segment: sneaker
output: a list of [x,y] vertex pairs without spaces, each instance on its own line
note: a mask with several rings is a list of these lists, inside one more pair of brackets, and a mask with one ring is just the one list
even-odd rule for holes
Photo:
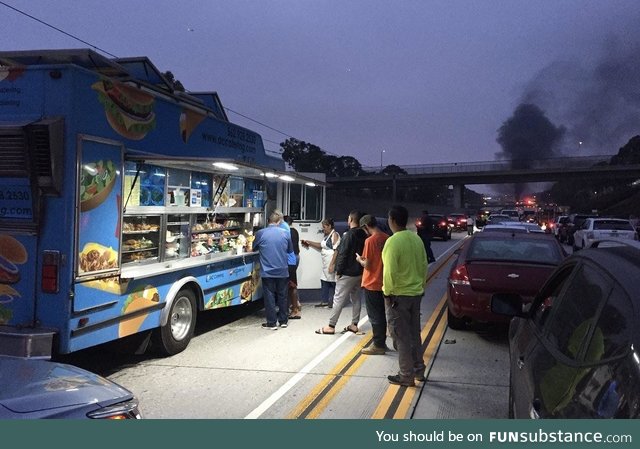
[[281,328],[287,328],[288,326],[288,324],[287,323],[283,323],[278,326]]
[[262,323],[261,327],[264,329],[271,330],[276,330],[278,329],[277,325],[274,324],[272,325],[268,323]]
[[399,375],[391,375],[387,376],[389,383],[396,385],[398,385],[408,387],[415,387],[415,383],[412,379],[407,381],[403,381]]
[[370,355],[383,355],[387,352],[385,348],[378,347],[372,344],[368,347],[364,348],[361,350],[361,354]]

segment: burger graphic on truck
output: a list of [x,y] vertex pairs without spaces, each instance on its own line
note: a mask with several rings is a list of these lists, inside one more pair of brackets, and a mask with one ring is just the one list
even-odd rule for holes
[[103,79],[92,84],[91,88],[98,92],[98,98],[104,107],[107,120],[113,129],[122,136],[132,140],[142,140],[156,125],[156,119],[154,111],[155,99],[152,95],[132,86],[112,80]]

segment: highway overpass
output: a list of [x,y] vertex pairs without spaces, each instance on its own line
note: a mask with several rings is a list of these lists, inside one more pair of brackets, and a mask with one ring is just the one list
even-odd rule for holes
[[465,185],[543,182],[551,182],[570,179],[578,180],[585,179],[613,179],[633,181],[640,178],[640,165],[608,165],[613,155],[602,156],[568,157],[520,161],[492,161],[399,166],[406,172],[394,175],[382,174],[380,168],[363,167],[365,173],[358,176],[327,178],[327,182],[334,187],[360,188],[392,185],[394,200],[397,187],[425,185],[454,185],[454,207],[461,208],[463,201],[462,194]]

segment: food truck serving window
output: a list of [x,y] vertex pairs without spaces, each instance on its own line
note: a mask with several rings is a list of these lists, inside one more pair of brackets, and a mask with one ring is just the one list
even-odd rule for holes
[[289,187],[289,214],[294,220],[311,221],[319,221],[323,219],[322,213],[324,197],[323,199],[324,188],[320,186],[310,186],[298,184],[291,184]]

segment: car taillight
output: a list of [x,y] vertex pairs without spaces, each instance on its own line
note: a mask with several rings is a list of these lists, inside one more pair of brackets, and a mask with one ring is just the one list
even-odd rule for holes
[[450,276],[449,281],[452,285],[465,285],[469,286],[470,283],[466,267],[465,265],[458,265],[453,271]]
[[59,275],[60,251],[50,251],[48,250],[43,252],[43,261],[41,273],[41,288],[44,293],[58,293],[59,289]]
[[441,221],[439,225],[440,226],[446,226],[447,224],[447,222],[445,221]]

